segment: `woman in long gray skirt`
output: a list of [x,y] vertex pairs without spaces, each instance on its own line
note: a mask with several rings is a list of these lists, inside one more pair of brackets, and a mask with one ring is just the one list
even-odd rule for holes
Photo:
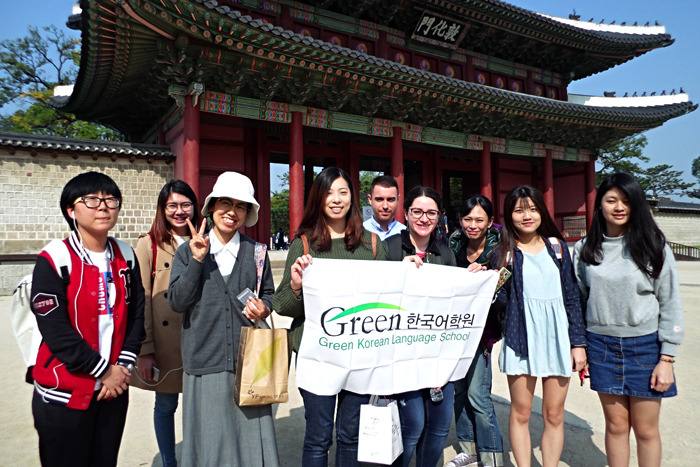
[[271,407],[240,407],[234,402],[235,374],[240,333],[242,326],[253,326],[253,319],[262,319],[270,314],[274,287],[269,260],[266,254],[258,298],[248,298],[245,307],[236,297],[247,288],[255,292],[257,283],[257,270],[255,262],[255,242],[237,231],[243,225],[250,227],[257,223],[259,206],[255,199],[253,186],[249,178],[235,172],[226,172],[219,176],[211,194],[206,199],[201,213],[213,222],[212,230],[205,235],[205,222],[197,229],[190,222],[191,240],[179,247],[174,258],[169,289],[169,303],[174,311],[183,313],[182,350],[184,372],[183,383],[183,441],[182,466],[278,466],[278,459]]

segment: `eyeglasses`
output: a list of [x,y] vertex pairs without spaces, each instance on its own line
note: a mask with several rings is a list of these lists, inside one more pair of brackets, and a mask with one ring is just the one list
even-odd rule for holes
[[246,203],[233,204],[233,202],[227,199],[218,198],[218,201],[221,209],[226,211],[235,210],[236,213],[240,215],[246,214],[248,212],[249,208],[248,204]]
[[421,209],[415,208],[410,208],[409,212],[412,218],[418,220],[424,215],[430,220],[436,220],[441,212],[437,210],[429,210],[425,211]]
[[114,197],[101,198],[96,196],[82,196],[73,203],[73,206],[80,202],[84,203],[87,208],[93,209],[97,209],[104,202],[106,208],[111,209],[115,209],[119,208],[121,204],[120,200]]
[[170,214],[175,213],[180,208],[184,211],[191,211],[193,208],[193,202],[188,202],[178,203],[172,202],[165,205],[165,211]]

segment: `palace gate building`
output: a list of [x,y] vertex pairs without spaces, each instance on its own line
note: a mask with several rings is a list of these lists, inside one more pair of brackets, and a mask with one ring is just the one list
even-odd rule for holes
[[246,233],[262,241],[270,237],[270,163],[288,164],[290,173],[290,225],[292,232],[300,222],[305,195],[316,168],[337,165],[347,170],[358,185],[360,171],[382,171],[397,178],[402,193],[418,183],[435,187],[442,192],[451,215],[466,194],[479,192],[494,200],[498,213],[504,194],[517,184],[529,183],[544,191],[547,206],[568,238],[581,237],[591,216],[595,190],[595,157],[610,142],[660,125],[697,108],[684,92],[653,96],[574,96],[567,93],[569,83],[621,64],[654,49],[671,45],[673,40],[663,26],[609,25],[543,15],[496,0],[81,0],[81,12],[71,17],[68,24],[82,31],[82,52],[79,76],[70,96],[55,99],[56,106],[83,119],[114,126],[134,142],[168,145],[176,157],[175,176],[186,180],[203,200],[221,171],[240,170],[253,180],[261,206],[260,222]]

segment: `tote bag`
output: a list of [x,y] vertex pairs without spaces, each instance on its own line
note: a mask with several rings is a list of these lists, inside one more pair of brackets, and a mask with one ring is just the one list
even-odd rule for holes
[[[287,329],[274,329],[274,322],[271,317],[272,329],[264,329],[259,327],[259,320],[255,320],[255,325],[251,327],[242,327],[241,332],[238,353],[234,399],[239,406],[257,406],[288,401],[288,387],[289,365],[291,354],[291,347]],[[265,259],[266,245],[258,243],[255,249],[255,256],[257,272],[257,289],[255,293],[259,293],[260,286]]]
[[389,465],[393,463],[403,451],[403,446],[398,406],[395,400],[387,401],[386,399],[380,400],[374,395],[368,404],[361,405],[360,412],[360,427],[358,443],[358,461],[378,464]]

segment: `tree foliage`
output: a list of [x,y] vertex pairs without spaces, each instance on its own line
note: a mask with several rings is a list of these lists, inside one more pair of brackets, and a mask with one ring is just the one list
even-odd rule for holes
[[55,87],[72,83],[75,79],[80,58],[79,51],[79,40],[68,37],[64,31],[53,25],[42,28],[28,27],[28,35],[21,38],[0,41],[0,110],[11,109],[12,113],[8,115],[0,115],[0,130],[5,131],[93,139],[118,140],[123,139],[119,133],[112,129],[101,125],[76,119],[74,115],[60,112],[50,106],[50,100]]
[[[601,167],[596,174],[596,182],[598,186],[608,176],[617,172],[624,172],[634,176],[640,183],[648,195],[655,197],[663,195],[693,195],[687,190],[695,184],[682,181],[682,171],[672,170],[673,166],[665,164],[646,167],[641,164],[647,164],[650,159],[642,153],[647,144],[647,138],[643,135],[637,135],[614,142],[604,150],[597,161]],[[697,167],[700,174],[700,161]],[[695,173],[695,165],[692,173]]]
[[[700,184],[700,156],[696,158],[692,161],[691,171],[692,175],[696,178],[698,183]],[[700,189],[693,189],[688,192],[688,195],[695,198],[700,198]]]

